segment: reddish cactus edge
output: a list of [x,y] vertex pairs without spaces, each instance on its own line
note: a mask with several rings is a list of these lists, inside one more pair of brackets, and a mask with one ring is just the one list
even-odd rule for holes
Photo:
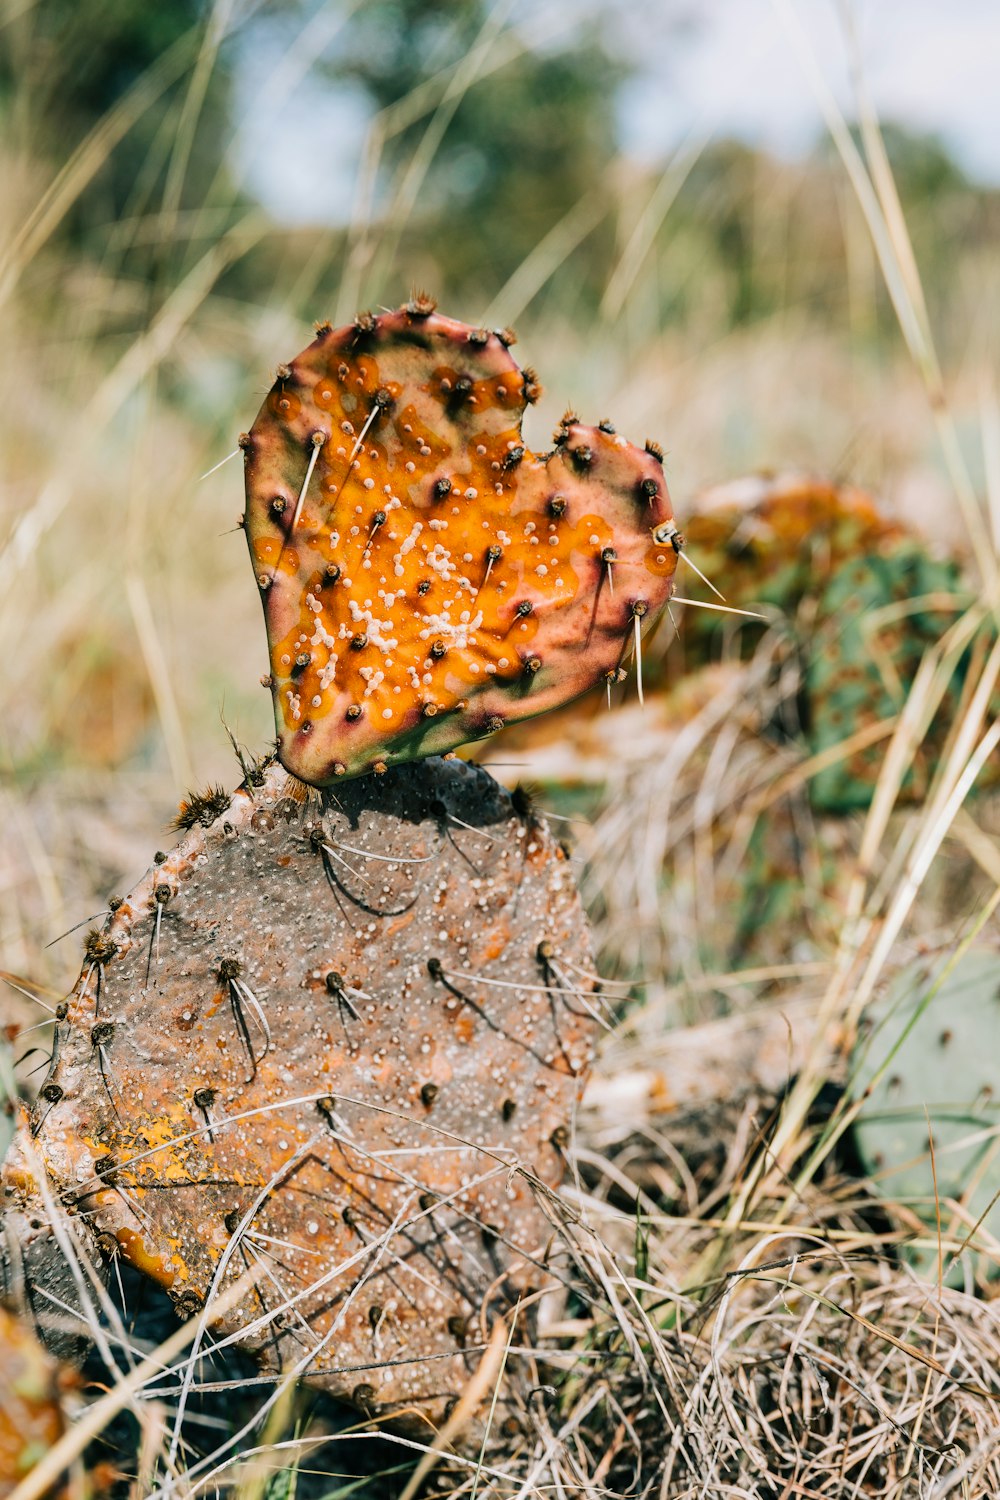
[[524,407],[540,393],[534,372],[520,369],[507,349],[512,336],[474,328],[435,313],[431,301],[418,299],[395,312],[360,317],[340,331],[324,327],[307,350],[282,368],[249,434],[244,437],[247,501],[245,526],[267,626],[279,759],[296,776],[315,786],[441,752],[562,704],[618,671],[638,628],[669,601],[679,544],[657,444],[636,449],[605,422],[590,428],[567,412],[548,456],[530,453],[520,437]]
[[[187,830],[86,942],[83,969],[56,1032],[52,1062],[28,1128],[9,1153],[3,1181],[12,1213],[38,1203],[33,1173],[39,1156],[61,1201],[104,1258],[120,1255],[163,1286],[185,1316],[255,1266],[260,1278],[233,1312],[207,1329],[205,1344],[231,1335],[270,1371],[291,1369],[382,1420],[437,1424],[476,1366],[492,1324],[524,1294],[550,1282],[546,1203],[561,1178],[575,1103],[591,1056],[598,1007],[587,925],[564,850],[520,798],[516,804],[484,771],[453,760],[432,759],[321,794],[292,779],[275,763],[255,769],[231,798],[192,799]],[[530,1336],[531,1313],[522,1309],[517,1328]]]

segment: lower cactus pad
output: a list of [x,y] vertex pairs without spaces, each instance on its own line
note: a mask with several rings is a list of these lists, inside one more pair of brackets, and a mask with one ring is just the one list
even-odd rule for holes
[[[164,1287],[187,1316],[252,1267],[260,1273],[255,1286],[205,1339],[230,1334],[271,1370],[291,1368],[372,1414],[438,1419],[474,1369],[491,1326],[523,1292],[547,1281],[545,1193],[560,1180],[575,1102],[588,1064],[597,1017],[587,927],[565,852],[531,814],[522,814],[484,771],[435,759],[317,795],[272,764],[192,826],[87,941],[84,968],[57,1033],[53,1063],[34,1110],[35,1145],[64,1200],[86,1222],[101,1253],[123,1256]],[[24,1189],[32,1169],[15,1144],[6,1180]]]

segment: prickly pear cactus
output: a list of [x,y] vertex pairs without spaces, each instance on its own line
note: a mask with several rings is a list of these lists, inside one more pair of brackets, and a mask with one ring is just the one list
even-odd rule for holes
[[[744,479],[716,487],[700,497],[685,524],[685,544],[693,559],[722,591],[728,604],[740,609],[772,609],[793,618],[804,601],[815,597],[829,577],[872,556],[884,556],[909,538],[905,529],[883,515],[869,495],[853,487],[839,486],[810,476],[785,475]],[[722,637],[735,623],[751,639],[756,639],[762,627],[749,621],[737,622],[717,612],[693,609],[684,613],[681,635],[685,665],[695,669],[718,656]]]
[[56,1362],[42,1348],[28,1326],[0,1303],[0,1498],[12,1494],[19,1483],[58,1439],[65,1429]]
[[248,541],[265,613],[280,759],[287,769],[314,786],[450,749],[568,701],[603,679],[615,680],[644,620],[666,604],[677,561],[677,540],[658,447],[633,448],[607,422],[588,428],[567,412],[547,457],[529,453],[520,435],[523,411],[540,393],[534,372],[520,369],[507,349],[513,335],[474,328],[436,314],[433,303],[421,297],[395,312],[362,316],[344,329],[321,328],[313,345],[278,372],[278,378],[245,439]]
[[[254,1287],[214,1333],[232,1334],[270,1369],[292,1368],[374,1415],[438,1418],[461,1389],[497,1314],[547,1278],[545,1192],[558,1182],[598,1014],[586,923],[564,852],[522,801],[521,812],[487,774],[455,760],[433,759],[317,794],[272,764],[254,768],[232,798],[216,789],[181,806],[186,833],[86,941],[84,962],[33,1117],[34,1144],[64,1202],[86,1224],[104,1257],[123,1256],[165,1288],[187,1316],[252,1267],[260,1273]],[[31,1158],[16,1141],[5,1174],[10,1193],[31,1198]]]
[[[857,560],[834,573],[819,597],[816,631],[811,641],[804,679],[809,705],[808,737],[811,751],[817,754],[841,744],[849,735],[892,717],[901,710],[922,658],[972,600],[954,562],[931,559],[918,542],[912,539],[900,543],[889,555]],[[820,772],[811,783],[810,794],[814,806],[836,812],[868,807],[884,755],[884,744],[859,749]],[[921,802],[938,762],[949,728],[955,723],[972,652],[964,655],[932,726],[907,773],[902,788],[902,800]],[[994,777],[982,776],[981,786]]]
[[[919,537],[881,515],[868,495],[811,479],[786,478],[718,490],[686,524],[687,548],[710,578],[720,582],[729,605],[780,612],[800,663],[802,680],[796,709],[810,754],[834,750],[851,736],[900,712],[923,656],[974,600],[955,559],[935,559]],[[867,807],[884,757],[884,742],[860,748],[822,770],[810,783],[810,802],[817,812],[843,813]],[[977,652],[995,641],[995,627],[984,624],[978,646],[972,643],[957,665],[951,687],[902,785],[901,800],[921,801],[961,702],[966,675]],[[685,665],[699,666],[719,655],[725,631],[732,628],[732,616],[694,609],[685,612],[682,635]],[[761,627],[745,620],[739,622],[744,655],[758,643]],[[988,768],[979,781],[980,790],[1000,773]]]
[[[997,1161],[996,1138],[1000,1114],[1000,947],[981,943],[969,949],[940,980],[948,952],[912,964],[899,973],[866,1013],[852,1061],[849,1096],[866,1101],[853,1133],[859,1153],[877,1191],[888,1200],[906,1203],[927,1225],[930,1238],[936,1237],[939,1202],[942,1227],[948,1234],[954,1201],[965,1207],[954,1223],[959,1239],[983,1216],[983,1231],[995,1241],[1000,1235],[1000,1166]],[[910,1257],[923,1271],[936,1274],[936,1252],[914,1249]],[[989,1271],[996,1275],[996,1260],[990,1257]],[[935,1149],[932,1162],[929,1132]]]

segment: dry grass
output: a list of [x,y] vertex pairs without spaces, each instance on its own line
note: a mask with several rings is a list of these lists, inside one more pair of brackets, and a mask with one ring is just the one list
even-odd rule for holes
[[[698,269],[641,253],[689,163],[682,155],[657,182],[614,178],[621,201],[621,254],[606,291],[604,322],[578,329],[547,316],[544,296],[529,303],[520,349],[554,391],[527,431],[539,444],[567,399],[596,416],[608,406],[630,436],[665,436],[677,509],[706,481],[789,460],[830,474],[849,470],[940,540],[964,547],[982,581],[982,607],[930,656],[886,744],[883,774],[869,815],[845,828],[805,826],[804,848],[832,850],[841,868],[834,893],[802,870],[804,927],[767,934],[750,973],[728,943],[751,803],[762,816],[783,797],[808,821],[801,759],[761,742],[770,688],[768,644],[745,670],[721,675],[680,736],[648,709],[642,759],[616,753],[635,728],[631,709],[603,730],[609,793],[597,824],[582,831],[586,885],[608,965],[647,986],[605,1048],[593,1099],[609,1083],[634,1106],[609,1121],[595,1102],[581,1113],[576,1181],[553,1203],[552,1261],[564,1290],[545,1305],[533,1344],[511,1335],[507,1365],[522,1396],[520,1431],[430,1477],[454,1492],[511,1497],[616,1496],[967,1500],[1000,1494],[996,1303],[984,1271],[999,1249],[973,1225],[937,1244],[909,1207],[878,1202],[843,1164],[849,1106],[822,1102],[863,1004],[922,931],[968,932],[998,886],[996,812],[962,810],[978,766],[998,749],[988,705],[999,663],[986,653],[926,805],[905,815],[894,804],[914,747],[945,690],[950,649],[995,612],[1000,506],[996,398],[984,375],[991,342],[975,267],[967,267],[968,345],[943,369],[874,119],[866,115],[860,156],[827,99],[823,103],[855,197],[838,210],[866,226],[908,346],[870,347],[790,306],[746,332],[722,333],[706,319],[648,334],[658,277]],[[242,506],[237,463],[200,480],[248,423],[275,361],[307,341],[292,299],[268,284],[251,304],[217,290],[228,265],[249,265],[275,229],[253,215],[197,256],[134,336],[114,333],[135,314],[136,289],[116,278],[113,260],[71,265],[46,248],[62,217],[141,105],[140,89],[59,167],[10,161],[11,179],[34,210],[4,247],[0,429],[7,458],[0,557],[3,846],[0,856],[1,964],[60,995],[76,974],[75,940],[46,947],[61,930],[90,917],[145,864],[188,781],[230,780],[233,767],[219,712],[248,743],[269,735],[263,630],[235,522]],[[82,1403],[74,1445],[131,1402],[144,1410],[140,1494],[351,1494],[340,1449],[358,1438],[300,1396],[245,1387],[238,1421],[215,1427],[244,1377],[224,1365],[198,1368],[208,1407],[176,1474],[153,1480],[192,1327],[158,1350],[106,1309],[100,1325],[159,1370],[120,1381],[103,1408]],[[703,1111],[687,1134],[650,1093],[672,1024],[769,1006],[808,1014],[795,1086],[786,1096],[757,1085]],[[516,64],[517,47],[505,31],[484,38],[466,76],[436,81],[376,125],[366,160],[373,171],[384,134],[414,113],[429,120],[428,151],[456,91]],[[384,248],[378,300],[395,298],[423,157],[401,183],[395,221],[368,221],[362,185],[345,288],[360,282],[366,247]],[[481,290],[500,318],[568,266],[590,219],[586,201],[507,287]],[[899,1254],[907,1239],[958,1257],[970,1232],[980,1261],[961,1291],[919,1280]],[[374,1493],[398,1490],[415,1445],[371,1436],[372,1459],[349,1453]],[[959,430],[980,434],[992,486],[983,512]],[[114,1432],[123,1467],[136,1463],[133,1435]],[[13,1023],[33,1019],[17,997],[4,1002]],[[63,279],[55,294],[31,275]]]

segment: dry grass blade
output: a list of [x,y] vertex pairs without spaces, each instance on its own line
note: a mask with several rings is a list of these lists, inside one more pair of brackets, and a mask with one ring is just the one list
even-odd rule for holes
[[645,260],[670,211],[707,142],[707,137],[693,128],[680,144],[654,188],[633,230],[609,279],[601,305],[601,315],[608,322],[619,317]]
[[106,161],[116,146],[142,116],[185,71],[194,50],[197,31],[194,27],[172,45],[96,124],[86,138],[80,143],[19,228],[0,263],[0,304],[7,301],[15,289],[19,276],[56,230],[69,210]]
[[[145,334],[136,339],[101,382],[77,417],[77,434],[83,447],[93,442],[149,374],[173,351],[180,333],[208,297],[222,273],[257,241],[265,226],[257,214],[250,215],[219,244],[212,247],[170,293]],[[65,452],[73,455],[73,467],[55,471],[32,506],[23,512],[0,551],[0,588],[5,588],[31,560],[46,532],[52,528],[73,497],[80,449],[74,444],[67,444]]]
[[791,0],[772,0],[811,86],[862,209],[908,349],[925,384],[944,455],[975,559],[989,590],[995,590],[1000,579],[997,562],[945,398],[938,358],[934,347],[909,236],[877,125],[865,99],[861,100],[864,136],[873,151],[871,176],[854,142],[841,110],[823,76]]
[[491,300],[482,317],[483,326],[490,327],[508,324],[518,319],[558,269],[608,213],[607,186],[602,182],[575,203],[538,243]]

